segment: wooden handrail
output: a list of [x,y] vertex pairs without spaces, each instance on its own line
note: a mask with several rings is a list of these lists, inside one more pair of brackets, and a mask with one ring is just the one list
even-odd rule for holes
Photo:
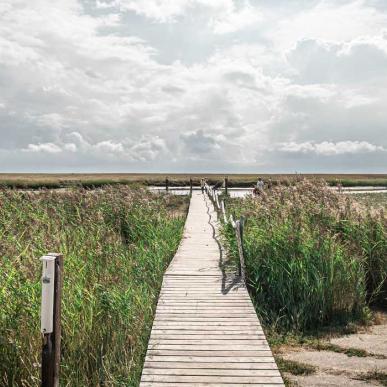
[[216,210],[222,212],[223,216],[223,220],[226,225],[229,221],[235,232],[237,242],[239,259],[239,274],[242,278],[244,282],[246,282],[245,267],[245,263],[243,247],[243,231],[245,220],[242,216],[239,220],[235,221],[231,213],[228,220],[224,202],[222,199],[220,205],[218,194],[213,188],[206,183],[205,186],[205,190],[212,201]]

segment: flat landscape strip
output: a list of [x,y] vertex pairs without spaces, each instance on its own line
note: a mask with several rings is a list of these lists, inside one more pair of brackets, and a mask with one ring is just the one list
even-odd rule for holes
[[193,193],[182,242],[164,277],[141,379],[140,387],[175,386],[264,386],[284,386],[283,382],[245,286],[237,279],[225,279],[220,269],[221,252],[214,237],[217,231],[216,224],[216,215],[208,198],[197,192]]

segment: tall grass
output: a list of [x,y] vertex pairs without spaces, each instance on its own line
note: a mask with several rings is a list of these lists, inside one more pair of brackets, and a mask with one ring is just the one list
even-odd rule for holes
[[[382,303],[386,301],[387,251],[387,218],[383,211],[377,212],[361,206],[352,200],[329,190],[324,183],[304,180],[294,185],[276,187],[259,197],[233,200],[229,203],[229,209],[238,216],[243,215],[248,218],[244,234],[244,247],[248,282],[257,310],[265,322],[281,330],[291,329],[300,331],[318,328],[326,324],[347,322],[352,319],[363,319],[367,317],[369,303]],[[236,257],[237,251],[233,229],[229,226],[224,230],[230,252]]]
[[[211,185],[223,181],[225,174],[219,174],[125,174],[0,174],[0,187],[16,189],[34,189],[49,188],[51,189],[73,187],[81,187],[91,189],[108,185],[124,184],[129,185],[134,183],[148,185],[165,186],[165,180],[168,176],[170,186],[188,186],[192,178],[194,186],[200,186],[200,178],[206,178]],[[251,187],[256,184],[258,176],[262,177],[267,184],[284,184],[296,181],[302,178],[317,178],[327,181],[330,185],[335,186],[340,182],[344,187],[357,186],[387,186],[387,174],[381,174],[283,174],[228,174],[228,183],[229,187]]]
[[63,253],[65,258],[62,321],[63,326],[61,378],[61,386],[137,386],[163,273],[178,246],[182,231],[187,199],[152,195],[144,190],[135,190],[124,187],[115,187],[100,191],[87,191],[78,189],[63,193],[42,192],[38,193],[23,193],[5,190],[0,193],[0,386],[39,386],[40,342],[40,286],[41,264],[38,259],[43,254],[54,251]]

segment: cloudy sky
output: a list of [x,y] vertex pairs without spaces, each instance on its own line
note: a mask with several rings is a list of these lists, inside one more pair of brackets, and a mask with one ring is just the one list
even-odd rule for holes
[[42,0],[0,0],[0,172],[66,172],[70,171],[109,172],[166,172],[387,172],[387,0]]

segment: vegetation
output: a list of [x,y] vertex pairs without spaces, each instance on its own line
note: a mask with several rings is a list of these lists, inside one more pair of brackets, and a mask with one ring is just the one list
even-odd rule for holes
[[387,211],[387,192],[383,193],[360,193],[355,195],[354,199],[368,207],[373,207],[371,208],[378,209],[383,208]]
[[308,375],[312,374],[316,372],[316,367],[313,366],[308,364],[291,360],[285,359],[279,356],[276,356],[276,362],[278,367],[282,374],[283,373],[290,373],[294,375]]
[[[263,321],[275,331],[283,332],[291,330],[302,332],[319,328],[331,324],[347,323],[352,320],[367,320],[369,316],[368,305],[372,303],[386,304],[387,284],[387,218],[385,212],[363,206],[350,197],[330,191],[324,183],[305,180],[289,186],[277,186],[257,198],[233,199],[228,202],[228,208],[238,217],[242,215],[248,219],[244,232],[244,246],[248,285],[258,313]],[[224,229],[226,242],[232,256],[237,257],[237,248],[233,229],[229,226]]]
[[305,348],[314,349],[320,351],[328,351],[345,354],[349,357],[373,357],[379,359],[386,359],[387,356],[380,354],[374,354],[362,349],[349,347],[345,348],[335,344],[329,342],[319,341],[313,341],[305,346]]
[[387,386],[387,373],[376,370],[367,373],[363,373],[357,378],[360,380],[362,380],[368,382],[375,382],[375,381],[379,383],[383,386]]
[[65,258],[62,322],[63,330],[61,374],[61,384],[71,386],[101,385],[112,386],[137,386],[163,274],[180,241],[187,205],[187,198],[153,195],[143,190],[118,187],[95,191],[79,189],[58,193],[46,191],[32,193],[4,190],[0,193],[0,375],[0,386],[35,386],[39,384],[41,339],[40,332],[40,287],[41,265],[39,257],[51,251],[62,252]]
[[[170,186],[188,186],[192,177],[194,185],[199,186],[201,177],[207,178],[210,184],[214,184],[224,179],[225,174],[137,174],[134,173],[130,174],[0,174],[0,186],[11,188],[25,189],[56,188],[63,188],[79,186],[85,188],[94,188],[106,185],[140,183],[146,185],[152,185],[161,186],[165,185],[165,180],[168,176]],[[387,175],[379,174],[307,174],[302,175],[298,174],[261,174],[232,174],[228,176],[230,187],[250,187],[256,183],[257,176],[261,176],[268,183],[271,179],[272,184],[289,184],[302,178],[316,178],[324,180],[330,185],[336,185],[340,182],[344,187],[357,186],[387,186]]]

